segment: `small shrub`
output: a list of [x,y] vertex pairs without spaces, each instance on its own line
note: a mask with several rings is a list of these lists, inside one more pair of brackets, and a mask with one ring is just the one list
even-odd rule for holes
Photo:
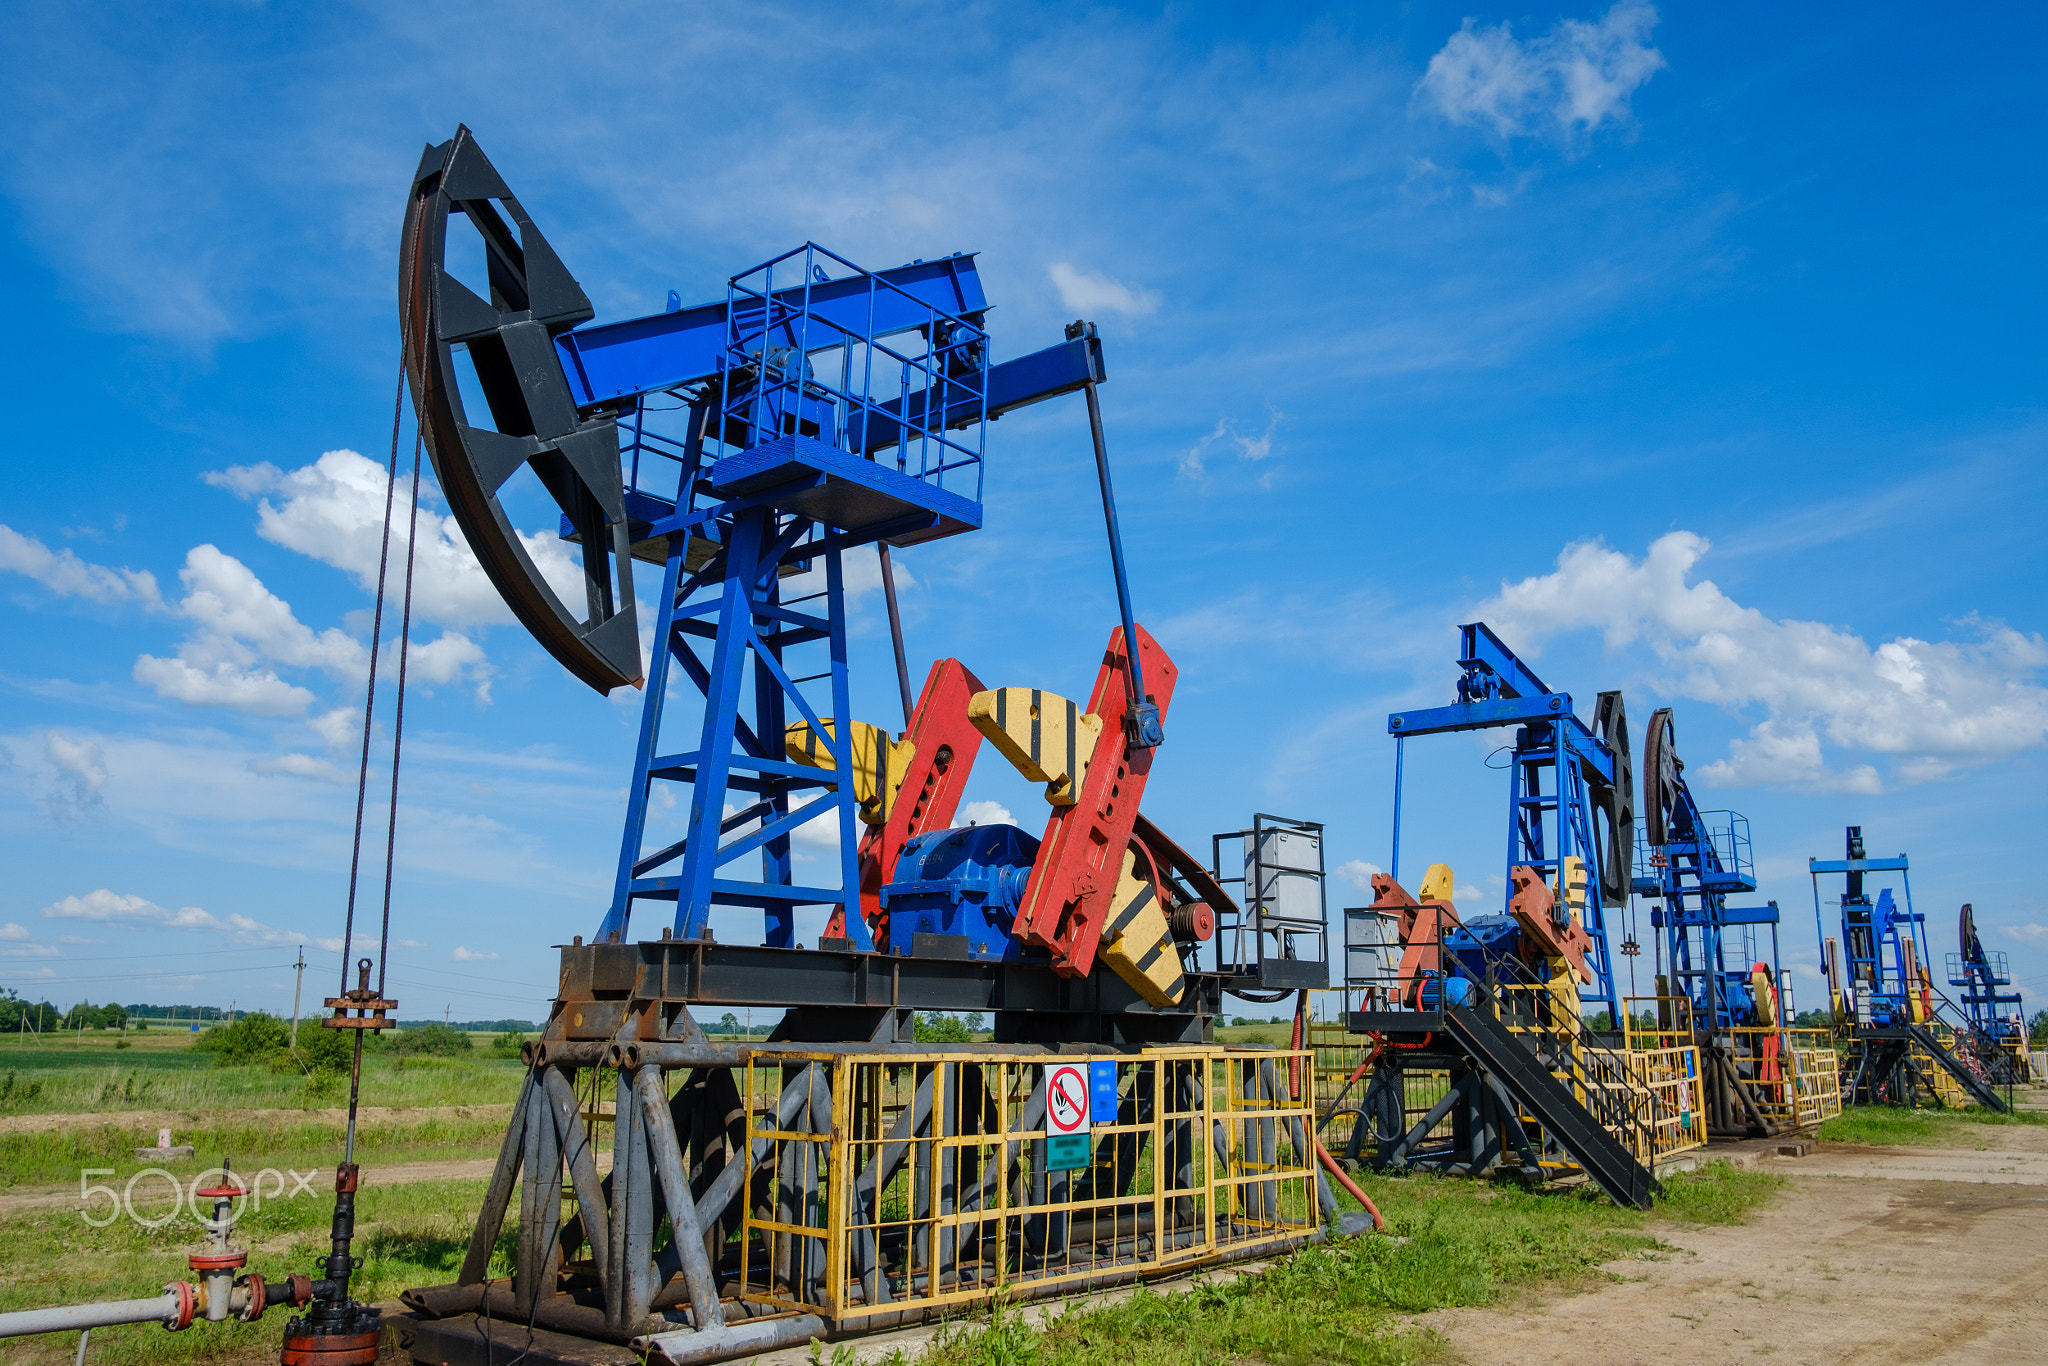
[[228,1025],[217,1025],[205,1031],[192,1045],[196,1050],[215,1053],[220,1066],[248,1065],[267,1061],[289,1047],[290,1031],[287,1022],[265,1012],[252,1012]]
[[433,1023],[419,1028],[397,1030],[390,1042],[391,1050],[402,1056],[449,1056],[473,1052],[473,1042],[467,1033],[444,1023]]
[[4,1083],[0,1083],[0,1107],[13,1103],[24,1103],[34,1100],[40,1093],[43,1084],[39,1081],[18,1085],[16,1072],[10,1071],[6,1077]]
[[343,1075],[333,1068],[322,1065],[315,1065],[307,1073],[305,1091],[309,1096],[324,1096],[336,1092]]
[[527,1035],[517,1031],[509,1031],[499,1035],[492,1043],[490,1050],[494,1057],[517,1057],[523,1044],[527,1041]]
[[298,1037],[298,1051],[312,1067],[322,1067],[339,1072],[345,1072],[352,1066],[354,1041],[352,1035],[358,1031],[326,1028],[316,1019],[302,1022]]
[[117,1050],[128,1049],[133,1047],[133,1041],[126,1038],[121,1038],[116,1041],[113,1046]]

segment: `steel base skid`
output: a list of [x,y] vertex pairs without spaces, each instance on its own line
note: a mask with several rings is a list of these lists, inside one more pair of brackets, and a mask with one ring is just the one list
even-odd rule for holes
[[[787,1013],[773,1036],[780,1043],[910,1042],[910,1016],[921,1011],[981,1012],[993,1016],[994,1043],[1130,1047],[1211,1042],[1226,979],[1218,974],[1190,972],[1181,1002],[1154,1008],[1113,972],[1066,978],[1041,961],[996,961],[718,944],[707,940],[666,940],[563,946],[560,995],[542,1042],[547,1058],[603,1062],[603,1050],[560,1045],[702,1040],[691,1014],[746,1008],[784,1009]],[[729,1066],[736,1053],[701,1055]]]
[[[1072,982],[1023,966],[659,942],[566,949],[563,990],[544,1038],[528,1047],[529,1072],[456,1284],[408,1291],[420,1361],[498,1360],[481,1335],[525,1346],[528,1328],[570,1343],[605,1344],[684,1366],[911,1323],[1007,1298],[1080,1292],[1283,1250],[1317,1237],[1335,1204],[1314,1165],[1312,1097],[1293,1094],[1308,1055],[1197,1044],[1134,1048],[1021,1042],[927,1046],[901,1040],[916,1009],[992,1009],[1009,1032],[1073,1036],[1063,1025],[1181,1034],[1205,1028],[1205,1012],[1149,1013],[1110,999],[1127,988],[1111,977]],[[812,1032],[805,1040],[712,1041],[696,1026],[689,1005],[761,1005],[767,995],[790,1008],[778,1032]],[[1049,1134],[1048,1085],[1057,1066],[1086,1112],[1052,1106],[1067,1135]],[[598,1144],[611,1149],[609,1173],[598,1174]]]

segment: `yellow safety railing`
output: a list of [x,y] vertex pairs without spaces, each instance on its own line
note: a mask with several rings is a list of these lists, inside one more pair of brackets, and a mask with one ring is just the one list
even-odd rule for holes
[[1650,1153],[1636,1152],[1637,1160],[1652,1164],[1681,1152],[1704,1146],[1706,1141],[1705,1124],[1699,1108],[1699,1066],[1696,1046],[1690,1045],[1627,1051],[1625,1055],[1635,1083],[1649,1098],[1649,1119],[1653,1137]]
[[[1929,1052],[1915,1044],[1909,1051],[1923,1078],[1932,1088],[1940,1105],[1945,1108],[1966,1108],[1975,1106],[1976,1100]],[[1929,1027],[1937,1041],[1953,1055],[1956,1051],[1956,1042],[1952,1029],[1938,1022]]]
[[[1281,1249],[1316,1233],[1320,1222],[1307,1126],[1314,1124],[1313,1096],[1290,1097],[1289,1064],[1313,1070],[1313,1051],[1183,1047],[1093,1058],[993,1052],[868,1055],[784,1054],[748,1065],[747,1094],[768,1101],[748,1107],[746,1213],[740,1235],[742,1298],[773,1308],[809,1310],[841,1323],[969,1306],[1002,1294],[1027,1296],[1105,1284]],[[1105,1064],[1115,1072],[1115,1120],[1082,1126],[1078,1167],[1063,1170],[1046,1126],[1046,1079],[1050,1064]],[[799,1081],[811,1092],[796,1121],[778,1117],[778,1101]]]
[[[1840,1065],[1829,1030],[1748,1026],[1721,1028],[1715,1035],[1726,1041],[1747,1069],[1737,1080],[1759,1112],[1777,1128],[1805,1130],[1841,1112]],[[1629,1052],[1654,1052],[1693,1044],[1695,1023],[1692,1002],[1684,997],[1628,997],[1624,1003],[1624,1035]]]
[[[1596,1112],[1625,1115],[1635,1122],[1607,1126],[1646,1166],[1705,1143],[1705,1126],[1698,1112],[1699,1061],[1690,1035],[1655,1046],[1614,1052],[1621,1069],[1598,1072],[1575,1064],[1584,1047],[1583,1031],[1575,1026],[1569,997],[1545,985],[1511,984],[1493,987],[1503,1025],[1560,1062],[1551,1072]],[[1308,1041],[1314,1054],[1315,1099],[1318,1115],[1326,1113],[1370,1052],[1371,1041],[1343,1030],[1339,992],[1313,993]],[[1451,1085],[1448,1071],[1403,1069],[1403,1131],[1433,1109]],[[1332,1152],[1347,1151],[1367,1077],[1351,1085],[1343,1110],[1322,1133]],[[1542,1126],[1533,1114],[1518,1111],[1517,1118],[1532,1136],[1540,1136]],[[1450,1131],[1455,1118],[1447,1115],[1422,1142]],[[1360,1150],[1370,1152],[1373,1138],[1400,1136],[1367,1134]],[[1545,1166],[1575,1170],[1568,1160],[1546,1161]]]

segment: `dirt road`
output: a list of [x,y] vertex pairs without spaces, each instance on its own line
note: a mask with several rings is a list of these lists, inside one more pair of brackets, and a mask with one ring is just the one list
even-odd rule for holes
[[1791,1179],[1783,1195],[1741,1227],[1658,1229],[1674,1250],[1606,1268],[1624,1279],[1589,1292],[1516,1307],[1441,1311],[1417,1320],[1443,1334],[1469,1366],[1570,1360],[1577,1366],[1715,1366],[1756,1361],[1779,1366],[1908,1366],[2048,1359],[2048,1129],[1998,1129],[1996,1146],[1985,1149],[1825,1147],[1804,1159],[1773,1159],[1763,1166]]

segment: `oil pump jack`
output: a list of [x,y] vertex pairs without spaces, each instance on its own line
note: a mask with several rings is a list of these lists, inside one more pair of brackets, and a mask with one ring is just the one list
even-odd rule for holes
[[[1730,897],[1756,891],[1748,823],[1738,812],[1703,812],[1692,795],[1676,747],[1673,713],[1668,707],[1652,714],[1644,744],[1642,857],[1634,891],[1653,900],[1651,924],[1659,933],[1655,1032],[1662,1039],[1682,1039],[1698,1046],[1702,1074],[1701,1107],[1709,1134],[1732,1137],[1772,1135],[1782,1127],[1771,1111],[1783,1111],[1791,1061],[1783,1044],[1786,1024],[1779,989],[1776,901],[1757,908],[1730,905]],[[1766,925],[1771,933],[1769,959],[1762,959],[1754,935]]]
[[[1209,1044],[1224,995],[1323,984],[1325,963],[1234,949],[1216,924],[1260,918],[1141,812],[1179,668],[1133,616],[1096,389],[1106,378],[1101,340],[1086,321],[1043,350],[996,362],[976,257],[961,253],[874,272],[811,243],[730,277],[722,300],[598,325],[588,299],[466,129],[424,153],[407,207],[400,272],[402,348],[420,430],[455,519],[513,613],[570,672],[596,690],[645,689],[613,897],[591,930],[561,948],[561,983],[456,1284],[411,1292],[422,1360],[474,1350],[477,1324],[500,1321],[702,1362],[967,1302],[1025,1274],[1132,1274],[1133,1258],[1224,1256],[1226,1244],[1271,1249],[1312,1233],[1277,1219],[1279,1181],[1210,1198],[1202,1106],[1281,1102],[1270,1062],[1218,1095],[1214,1072],[1145,1049]],[[913,699],[888,554],[979,529],[989,422],[1020,407],[1079,392],[1087,403],[1120,612],[1084,700],[1033,686],[987,686],[960,659],[938,659]],[[902,732],[852,718],[846,557],[871,545],[880,557],[906,717]],[[1094,1053],[1109,1119],[1133,1126],[1075,1175],[1003,1136],[1062,1115],[1047,1067],[1018,1058]],[[950,828],[983,740],[1045,791],[1046,825]],[[507,511],[508,482],[529,472],[582,560],[567,595],[541,572]],[[930,1010],[989,1014],[994,1039],[934,1063],[912,1024]],[[765,1043],[714,1042],[697,1016],[751,1007],[782,1012]],[[842,1061],[915,1055],[916,1096],[892,1110],[878,1096],[891,1071],[834,1070]],[[881,1192],[913,1170],[914,1216],[944,1222],[929,1239],[886,1225]],[[1259,1153],[1305,1182],[1300,1123],[1269,1119]],[[989,1213],[1021,1159],[1019,1204],[1091,1196],[1083,1212]],[[837,836],[829,873],[805,873],[791,844],[805,825]],[[520,1199],[513,1285],[488,1274],[513,1195]],[[599,1181],[582,1118],[602,1110],[613,1122],[612,1172]],[[642,660],[634,565],[655,569],[650,657]],[[1153,1196],[1134,1193],[1142,1127],[1164,1161]],[[657,833],[653,792],[665,784],[688,814],[680,832]],[[958,1134],[987,1134],[994,1148],[932,1150]],[[879,1141],[829,1158],[806,1140]],[[667,922],[636,938],[634,917],[652,908]],[[1216,1162],[1239,1161],[1216,1125]],[[576,1207],[560,1218],[565,1168]],[[822,928],[801,944],[800,912]]]
[[[1393,976],[1346,977],[1370,1004],[1347,1015],[1347,1029],[1371,1038],[1371,1075],[1349,1155],[1383,1169],[1414,1167],[1479,1176],[1509,1166],[1534,1183],[1576,1166],[1618,1202],[1647,1208],[1654,1190],[1652,1142],[1617,1036],[1595,1036],[1582,1017],[1582,1001],[1600,1002],[1614,1021],[1621,1005],[1608,951],[1605,911],[1627,903],[1634,850],[1634,788],[1621,693],[1600,693],[1591,726],[1577,716],[1569,693],[1552,689],[1483,622],[1461,626],[1457,701],[1447,706],[1400,711],[1387,719],[1396,743],[1393,857],[1390,871],[1373,875],[1374,904],[1345,914],[1394,921],[1403,954]],[[1413,894],[1400,881],[1402,787],[1406,745],[1414,737],[1510,727],[1507,858],[1499,912],[1466,917],[1456,910],[1454,873],[1447,864],[1431,864]],[[1440,1099],[1417,1119],[1407,1112],[1410,1073],[1449,1079]]]
[[[1265,816],[1215,843],[1244,849],[1244,905],[1223,890],[1236,877],[1193,858],[1141,813],[1179,669],[1133,614],[1096,389],[1107,377],[1096,328],[1080,320],[1050,347],[997,363],[976,258],[960,253],[871,272],[811,242],[731,276],[722,299],[599,325],[587,296],[466,128],[423,153],[406,203],[399,268],[401,348],[420,439],[463,536],[514,615],[570,673],[597,691],[643,688],[640,733],[612,899],[571,943],[455,1284],[407,1291],[403,1342],[418,1363],[705,1363],[957,1311],[997,1296],[1047,1295],[1284,1250],[1316,1237],[1337,1205],[1316,1166],[1292,1057],[1215,1046],[1212,1027],[1227,993],[1260,1000],[1327,983],[1319,825]],[[987,424],[1016,409],[1076,392],[1085,395],[1119,610],[1084,703],[1035,686],[986,686],[960,660],[938,659],[913,698],[888,553],[980,528]],[[357,1183],[353,1083],[348,1141],[321,1278],[238,1276],[248,1252],[228,1245],[239,1188],[224,1171],[199,1278],[151,1299],[0,1315],[0,1336],[125,1323],[249,1320],[282,1303],[304,1311],[284,1333],[285,1366],[344,1366],[381,1359],[388,1325],[350,1293]],[[906,726],[899,732],[852,718],[845,557],[872,545],[879,557]],[[1045,792],[1044,829],[951,826],[983,739]],[[516,523],[524,483],[580,559],[573,583],[551,581]],[[362,1034],[388,1027],[392,1008],[366,957],[324,1024]],[[927,1011],[992,1014],[990,1043],[918,1043],[912,1021]],[[744,1006],[781,1012],[767,1041],[711,1040],[695,1014]],[[812,823],[836,834],[833,870],[802,878],[791,839]],[[656,569],[651,658],[643,658],[634,564]],[[680,837],[654,834],[657,783],[683,790]],[[668,911],[657,937],[633,939],[633,916],[650,906]],[[601,1177],[592,1142],[609,1123],[613,1163]],[[499,1245],[518,1196],[509,1284]],[[815,946],[799,943],[799,911],[817,918]]]
[[[1908,856],[1870,857],[1861,826],[1846,827],[1843,860],[1808,859],[1823,965],[1839,1029],[1850,1041],[1844,1091],[1858,1104],[1914,1104],[1941,1094],[1935,1074],[1944,1073],[1973,1102],[1991,1111],[2006,1111],[2008,1103],[1977,1054],[2000,1052],[1996,1038],[1978,1038],[1970,1018],[1942,1020],[1943,1005],[1960,1014],[1933,986],[1924,915],[1913,907]],[[1820,876],[1841,874],[1840,939],[1827,935],[1821,917]],[[1962,927],[1966,952],[1974,935],[1973,917],[1965,906]],[[1960,1025],[1960,1037],[1946,1031],[1951,1024]]]

